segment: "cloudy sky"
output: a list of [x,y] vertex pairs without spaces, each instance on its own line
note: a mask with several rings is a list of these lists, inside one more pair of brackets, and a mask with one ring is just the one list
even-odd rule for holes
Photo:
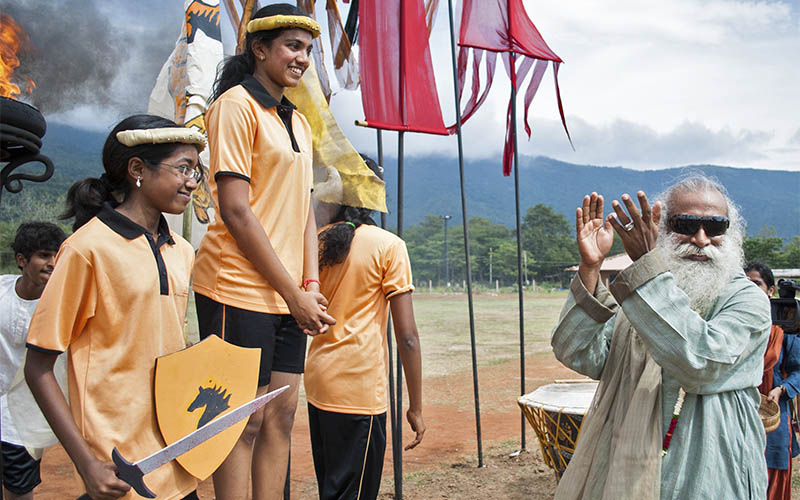
[[[520,154],[549,156],[567,162],[649,169],[706,163],[732,166],[800,171],[800,0],[739,1],[735,0],[612,0],[523,0],[529,15],[553,50],[565,61],[559,74],[563,102],[575,147],[572,151],[559,123],[550,68],[532,105],[533,139],[520,141]],[[104,131],[129,112],[144,110],[158,70],[172,49],[180,29],[182,0],[105,0],[65,0],[61,2],[35,0],[27,12],[20,12],[35,45],[38,39],[51,59],[76,62],[39,82],[39,88],[64,86],[68,89],[43,102],[48,119]],[[509,81],[499,64],[494,87],[485,105],[464,127],[465,154],[470,157],[498,158],[502,149]],[[454,122],[454,109],[446,2],[442,0],[431,43],[433,60],[445,123]],[[375,152],[375,131],[352,126],[354,120],[363,118],[359,93],[341,90],[332,99],[332,108],[345,133],[360,150]],[[406,152],[410,156],[434,153],[457,155],[456,139],[406,133]],[[387,154],[394,154],[396,133],[384,133]],[[15,2],[0,1],[3,12],[25,11]],[[72,23],[64,21],[64,11],[74,12]],[[69,79],[80,78],[83,83],[75,84]]]

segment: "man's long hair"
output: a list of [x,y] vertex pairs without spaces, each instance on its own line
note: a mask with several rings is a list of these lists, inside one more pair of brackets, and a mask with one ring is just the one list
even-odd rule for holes
[[669,187],[657,197],[656,201],[660,201],[662,205],[662,216],[660,222],[659,233],[666,233],[668,229],[668,220],[671,215],[670,208],[670,202],[679,192],[693,192],[716,191],[723,195],[726,202],[730,225],[725,235],[725,239],[732,239],[741,248],[745,232],[745,224],[740,215],[738,207],[731,199],[727,190],[719,181],[698,171],[691,171]]
[[[726,189],[716,180],[696,172],[692,172],[671,186],[656,199],[662,203],[662,216],[660,220],[657,246],[663,248],[667,260],[667,264],[678,286],[689,296],[691,308],[703,316],[709,312],[734,275],[740,272],[744,261],[742,245],[745,232],[744,223],[735,204],[729,197]],[[730,226],[724,235],[720,246],[710,245],[700,248],[691,243],[681,243],[676,235],[670,231],[668,224],[669,216],[674,215],[670,210],[670,203],[678,193],[698,193],[707,191],[715,191],[720,193],[726,202]],[[686,259],[691,255],[704,255],[710,259],[703,262]]]

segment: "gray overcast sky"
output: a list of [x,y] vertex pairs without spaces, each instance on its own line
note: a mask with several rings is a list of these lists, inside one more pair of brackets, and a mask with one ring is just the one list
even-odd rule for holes
[[[559,75],[563,100],[576,151],[571,150],[558,120],[550,67],[532,106],[533,140],[520,140],[521,155],[547,155],[567,162],[622,166],[639,169],[660,168],[702,163],[800,171],[800,0],[783,1],[695,0],[608,0],[524,0],[529,15],[553,50],[565,61]],[[95,104],[71,105],[93,100],[66,92],[57,102],[64,111],[47,113],[49,119],[105,131],[122,116],[145,109],[156,74],[173,47],[180,28],[183,0],[66,0],[62,1],[28,0],[32,19],[28,28],[33,43],[49,34],[47,45],[50,56],[69,60],[69,52],[60,51],[53,35],[63,29],[65,45],[89,44],[96,51],[117,56],[116,65],[98,63],[117,71],[102,91],[93,90]],[[468,157],[499,158],[502,149],[509,81],[499,64],[494,87],[485,105],[464,127],[465,151]],[[446,10],[447,2],[442,1],[431,42],[433,61],[445,123],[454,122],[451,69]],[[375,131],[353,127],[353,120],[363,118],[359,92],[338,91],[331,102],[333,110],[344,131],[357,148],[371,153],[375,150]],[[407,133],[406,151],[409,156],[433,153],[456,155],[456,139]],[[72,25],[45,13],[54,10],[82,12]],[[93,29],[106,17],[115,28],[98,42],[98,34]],[[0,10],[13,14],[21,8],[18,2],[0,1]],[[393,154],[397,134],[384,134],[387,154]],[[37,81],[40,89],[48,86],[48,80]],[[350,4],[338,3],[344,12]],[[89,66],[79,66],[85,74]]]

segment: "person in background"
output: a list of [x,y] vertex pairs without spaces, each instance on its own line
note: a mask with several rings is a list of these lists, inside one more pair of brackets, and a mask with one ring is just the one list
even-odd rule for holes
[[[319,222],[326,225],[319,231],[321,292],[329,299],[328,312],[339,320],[326,333],[313,337],[309,350],[304,380],[307,398],[313,457],[320,499],[372,500],[378,497],[386,445],[387,381],[388,365],[386,332],[390,308],[400,357],[408,384],[409,406],[406,417],[416,436],[405,450],[416,447],[423,439],[421,352],[411,297],[413,290],[410,262],[404,242],[395,235],[376,226],[368,208],[319,203]],[[379,178],[380,170],[373,160],[365,158],[367,164]],[[329,220],[324,214],[334,214]]]
[[[91,499],[138,498],[126,483],[116,477],[117,468],[111,461],[112,448],[137,461],[165,447],[155,416],[153,388],[155,359],[186,347],[183,330],[194,252],[192,245],[170,230],[163,213],[182,214],[203,175],[198,156],[205,143],[204,135],[160,117],[134,114],[116,125],[104,143],[102,158],[105,172],[99,177],[79,180],[68,190],[66,218],[74,217],[73,234],[64,242],[56,258],[56,266],[30,323],[25,375],[34,397],[76,468]],[[148,474],[146,484],[161,500],[196,499],[196,479],[173,461]],[[57,356],[66,350],[68,354],[69,406],[57,384],[52,369]]]
[[[766,457],[768,472],[768,481],[767,500],[787,500],[791,498],[791,486],[792,458],[800,454],[800,449],[792,424],[792,413],[793,400],[800,391],[800,343],[795,335],[785,335],[780,326],[772,325],[767,348],[764,358],[764,369],[759,392],[780,406],[780,419],[778,428],[767,434]],[[747,264],[744,268],[746,276],[769,297],[774,294],[775,282],[771,269],[762,262],[754,261]]]
[[22,275],[0,275],[0,395],[0,406],[2,414],[0,429],[2,436],[2,483],[4,498],[11,500],[32,500],[34,496],[33,489],[41,483],[40,470],[40,457],[33,457],[27,451],[9,412],[7,394],[23,364],[29,323],[47,282],[53,271],[56,253],[66,236],[63,230],[55,224],[44,222],[29,222],[19,225],[11,247],[15,254],[15,259]]

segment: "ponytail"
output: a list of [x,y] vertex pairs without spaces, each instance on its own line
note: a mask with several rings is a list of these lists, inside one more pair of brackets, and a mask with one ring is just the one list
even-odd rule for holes
[[342,206],[339,211],[333,219],[333,225],[319,234],[319,265],[320,269],[338,264],[344,261],[348,254],[356,229],[361,225],[376,225],[370,216],[372,211],[368,209]]
[[75,218],[72,228],[75,231],[87,222],[99,212],[106,201],[110,201],[112,192],[102,178],[94,178],[88,177],[75,182],[69,189],[66,198],[66,209],[58,218],[62,220]]
[[[213,102],[229,89],[241,83],[245,76],[253,74],[255,67],[254,56],[252,50],[248,47],[242,54],[238,54],[225,59],[218,70],[218,75],[213,85],[212,93],[209,102]],[[247,36],[249,41],[250,35]]]

